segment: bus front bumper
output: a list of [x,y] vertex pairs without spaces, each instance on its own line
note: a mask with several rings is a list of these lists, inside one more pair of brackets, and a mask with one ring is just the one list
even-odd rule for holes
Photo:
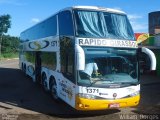
[[81,98],[77,96],[76,97],[76,109],[79,110],[100,110],[111,109],[115,109],[119,108],[128,107],[137,106],[139,104],[140,96],[141,95],[137,95],[137,96],[125,98],[112,100],[96,99],[91,99]]

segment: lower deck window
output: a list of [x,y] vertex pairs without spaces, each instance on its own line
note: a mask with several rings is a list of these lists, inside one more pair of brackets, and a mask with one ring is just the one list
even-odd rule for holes
[[56,57],[56,53],[54,52],[42,52],[41,55],[41,61],[42,65],[41,63],[42,67],[44,67],[54,70],[56,69],[56,60],[57,62]]

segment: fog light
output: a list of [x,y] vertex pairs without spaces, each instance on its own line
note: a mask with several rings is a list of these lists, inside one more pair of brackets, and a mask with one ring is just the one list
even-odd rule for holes
[[88,108],[89,106],[90,105],[85,105],[85,108]]
[[85,107],[84,106],[84,105],[80,103],[80,104],[77,105],[81,108]]

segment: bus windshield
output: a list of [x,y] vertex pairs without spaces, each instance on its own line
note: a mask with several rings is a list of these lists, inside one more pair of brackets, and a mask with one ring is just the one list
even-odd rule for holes
[[138,84],[138,64],[136,52],[136,49],[112,48],[95,48],[83,47],[85,54],[85,69],[83,70],[79,70],[78,73],[78,83],[83,86],[94,86],[105,87],[108,85],[114,84],[119,85],[125,86],[136,84],[134,85]]
[[117,39],[130,40],[134,40],[134,34],[132,28],[126,15],[124,14],[111,13],[107,12],[93,11],[75,10],[75,14],[76,26],[77,28],[76,33],[77,37],[97,38],[102,38]]

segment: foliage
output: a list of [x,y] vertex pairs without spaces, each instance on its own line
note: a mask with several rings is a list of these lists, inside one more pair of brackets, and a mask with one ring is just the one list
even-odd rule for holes
[[7,33],[9,28],[11,28],[11,16],[8,14],[4,14],[6,15],[1,15],[0,18],[0,59],[7,58],[8,58],[18,57],[18,51],[19,43],[19,39],[18,37],[8,36],[10,35],[5,35],[5,33]]
[[11,17],[11,16],[7,14],[8,15],[1,15],[0,18],[0,54],[1,56],[1,52],[2,48],[1,49],[2,45],[2,44],[4,33],[7,33],[9,28],[11,27],[11,19],[10,21]]
[[7,35],[8,36],[3,36],[2,47],[2,54],[5,53],[14,53],[18,52],[19,44],[19,38],[18,37],[14,37]]
[[3,58],[18,58],[18,53],[4,53],[3,56]]
[[11,26],[11,19],[10,21],[11,17],[11,16],[7,14],[8,15],[1,15],[0,18],[0,36],[4,35],[3,34],[8,32],[8,30]]
[[18,57],[19,45],[19,39],[20,38],[7,35],[5,35],[3,36],[2,47],[1,45],[2,49],[2,54],[0,54],[0,59],[7,58],[14,58]]

